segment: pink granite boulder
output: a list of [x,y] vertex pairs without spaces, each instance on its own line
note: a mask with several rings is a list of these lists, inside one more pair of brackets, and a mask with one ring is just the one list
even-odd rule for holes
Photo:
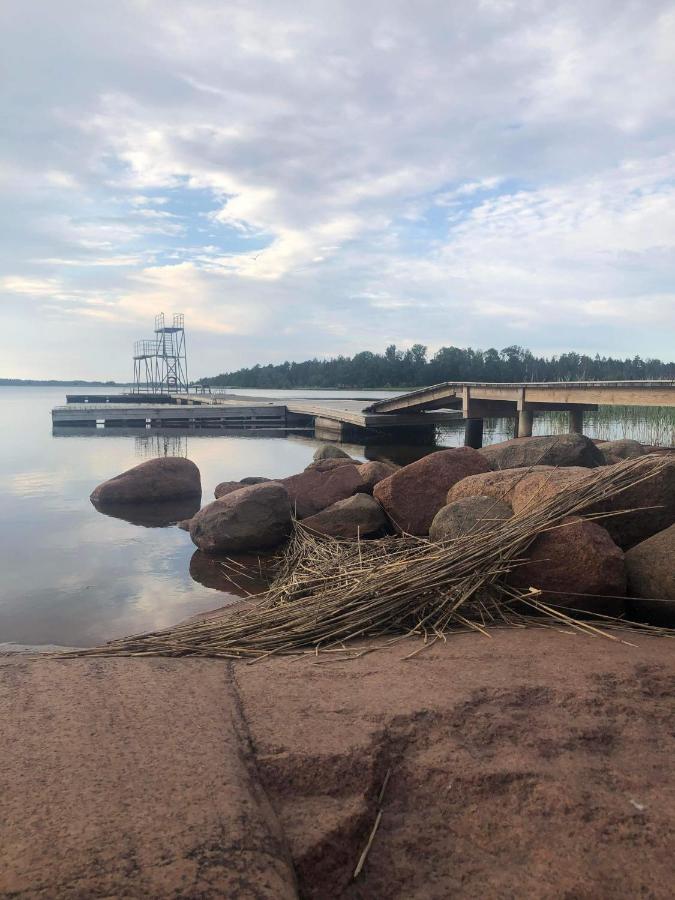
[[373,495],[381,504],[397,530],[418,535],[427,535],[435,514],[445,505],[448,491],[455,483],[468,476],[488,471],[490,467],[479,451],[466,447],[459,447],[434,452],[400,469],[374,486]]

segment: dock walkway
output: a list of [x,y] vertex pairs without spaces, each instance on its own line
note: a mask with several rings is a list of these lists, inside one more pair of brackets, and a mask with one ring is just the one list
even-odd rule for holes
[[675,381],[605,381],[599,382],[531,382],[511,383],[445,382],[372,403],[364,412],[397,415],[427,412],[431,410],[446,409],[461,410],[462,416],[467,422],[465,444],[478,448],[482,445],[483,419],[491,417],[512,417],[516,419],[516,436],[531,436],[534,413],[545,411],[566,411],[570,415],[570,432],[583,433],[583,412],[597,410],[597,406],[644,406],[675,407]]

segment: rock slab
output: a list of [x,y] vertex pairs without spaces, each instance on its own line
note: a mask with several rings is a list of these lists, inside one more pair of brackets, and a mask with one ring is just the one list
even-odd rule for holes
[[3,813],[0,817],[0,896],[59,898],[139,898],[254,897],[266,900],[297,897],[294,876],[281,828],[260,785],[229,668],[217,660],[76,659],[59,661],[43,660],[0,666],[1,755],[0,780]]
[[291,527],[291,508],[288,493],[277,481],[244,487],[208,504],[193,517],[190,523],[190,537],[200,550],[213,554],[271,548],[278,546],[287,538]]
[[479,451],[466,447],[460,447],[440,451],[430,454],[411,464],[400,469],[374,486],[373,495],[381,504],[397,530],[418,535],[427,535],[435,515],[445,503],[447,494],[452,485],[468,476],[488,471],[490,467]]
[[100,505],[108,503],[143,503],[176,500],[201,496],[201,483],[199,469],[192,461],[181,457],[165,457],[146,461],[98,485],[90,496],[92,503]]
[[493,469],[504,469],[537,465],[572,466],[594,467],[604,464],[604,458],[600,450],[590,438],[577,434],[562,434],[558,435],[517,438],[482,448],[480,452]]

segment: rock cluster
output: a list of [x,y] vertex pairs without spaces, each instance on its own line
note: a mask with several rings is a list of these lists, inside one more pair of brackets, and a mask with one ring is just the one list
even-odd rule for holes
[[[467,447],[440,450],[402,467],[383,461],[359,462],[331,444],[319,448],[305,471],[275,481],[258,476],[217,484],[214,500],[197,512],[201,490],[199,470],[190,460],[175,458],[152,460],[99,485],[91,495],[92,502],[103,511],[149,525],[179,521],[202,553],[210,556],[277,548],[289,537],[294,517],[316,532],[342,540],[366,539],[393,532],[427,536],[433,541],[454,541],[493,529],[511,517],[523,515],[589,476],[592,467],[643,454],[644,448],[630,441],[594,443],[580,434],[516,439],[478,451]],[[595,521],[572,517],[560,526],[535,538],[522,561],[509,573],[508,582],[516,589],[539,588],[545,602],[596,613],[621,613],[628,593],[632,598],[628,612],[662,619],[674,616],[675,590],[672,561],[675,550],[675,456],[669,456],[661,470],[586,513],[603,517]],[[146,502],[145,512],[136,512],[138,502]],[[162,506],[175,514],[168,520]]]

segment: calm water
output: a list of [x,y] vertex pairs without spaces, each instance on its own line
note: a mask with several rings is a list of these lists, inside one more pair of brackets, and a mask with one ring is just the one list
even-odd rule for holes
[[[88,500],[91,490],[100,482],[148,458],[166,454],[187,456],[200,466],[204,503],[210,502],[216,483],[252,475],[282,477],[300,471],[310,462],[318,442],[306,435],[264,437],[212,434],[130,435],[98,430],[85,435],[53,436],[50,409],[65,401],[65,388],[0,388],[0,420],[3,432],[0,448],[0,643],[89,645],[131,633],[165,627],[191,615],[223,605],[236,595],[206,585],[228,586],[221,571],[196,553],[187,533],[175,527],[144,527],[97,513]],[[654,443],[673,443],[673,413],[633,411],[621,413],[601,411],[588,420],[587,434],[604,438],[626,436]],[[390,457],[406,463],[426,451],[419,447],[368,447],[347,445],[346,450],[360,458]],[[492,420],[486,423],[486,443],[512,437],[509,420]],[[535,433],[566,431],[565,417],[553,415],[535,419]],[[339,392],[245,391],[249,395],[339,397]],[[439,445],[451,446],[463,443],[463,424],[439,434]],[[386,392],[360,392],[357,396],[382,397]]]

